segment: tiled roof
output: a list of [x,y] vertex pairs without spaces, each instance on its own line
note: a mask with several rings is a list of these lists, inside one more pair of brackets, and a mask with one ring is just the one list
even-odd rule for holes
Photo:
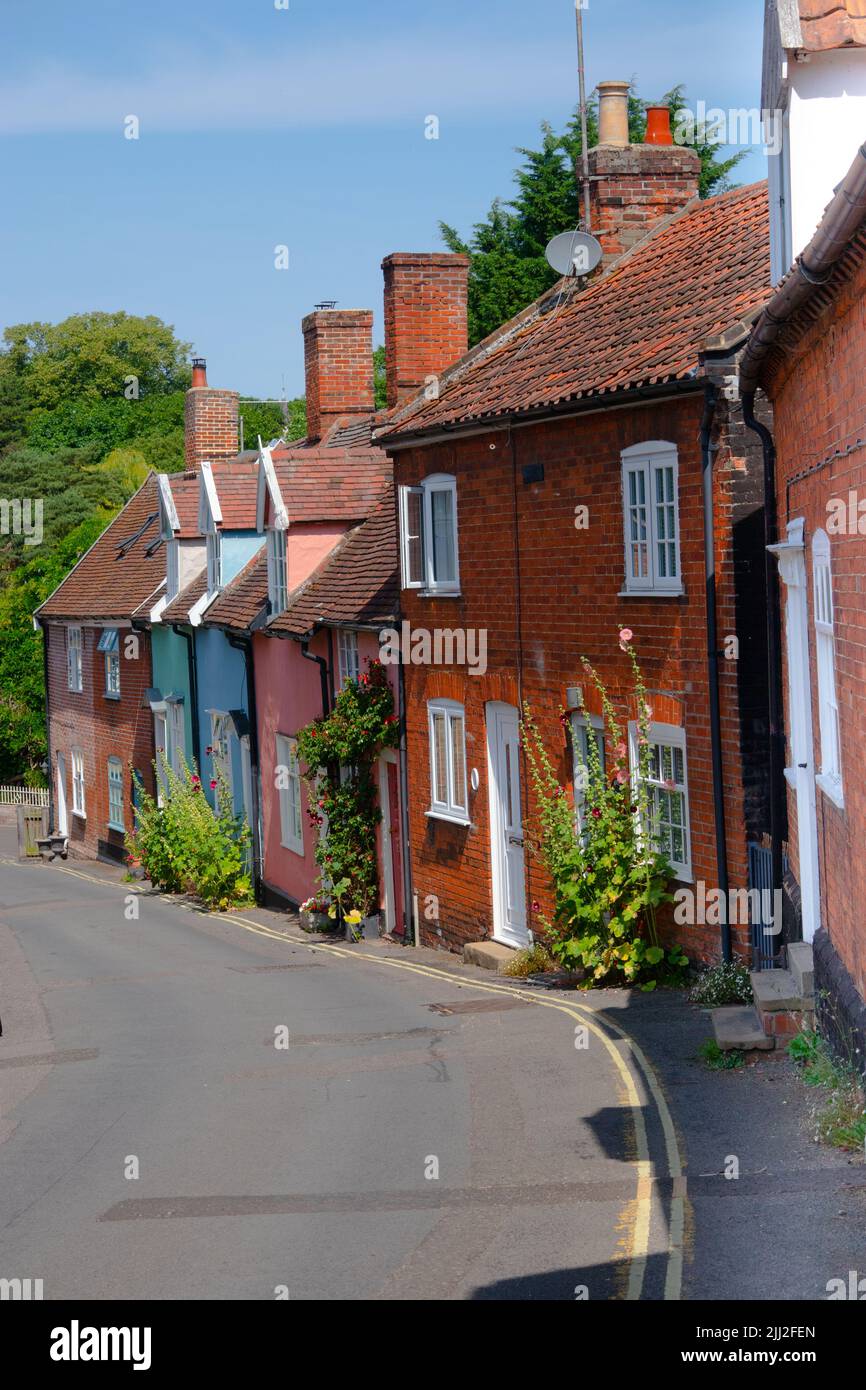
[[165,549],[159,541],[159,510],[156,477],[151,473],[141,487],[67,576],[36,612],[41,618],[128,618],[150,597],[155,594],[165,576]]
[[319,625],[345,625],[376,626],[394,619],[399,609],[398,551],[393,487],[389,486],[376,510],[367,521],[347,533],[303,585],[290,595],[286,610],[268,625],[268,630],[302,637]]
[[296,450],[280,447],[273,451],[273,462],[282,497],[291,523],[323,521],[355,521],[368,517],[376,507],[392,475],[392,465],[379,447],[349,449],[325,448]]
[[246,453],[238,458],[222,462],[215,462],[211,467],[222,517],[222,529],[226,531],[255,529],[258,468],[258,455]]
[[180,525],[180,530],[175,535],[180,539],[196,538],[199,534],[198,521],[199,495],[199,475],[197,470],[168,476],[169,485]]
[[268,601],[267,553],[265,548],[261,548],[209,606],[203,616],[203,623],[226,627],[236,631],[246,631]]
[[397,408],[376,437],[385,444],[398,437],[515,414],[553,411],[594,396],[607,402],[627,392],[693,379],[702,342],[757,312],[770,291],[767,184],[759,183],[693,204],[660,226],[582,291],[563,281],[440,377],[438,399],[426,400],[423,393]]
[[190,609],[204,596],[207,588],[207,572],[206,567],[200,571],[192,582],[176,596],[174,600],[166,606],[161,615],[161,620],[164,624],[179,623],[184,623],[188,621]]
[[812,52],[821,52],[852,46],[866,46],[866,0],[799,0],[800,29],[803,49]]

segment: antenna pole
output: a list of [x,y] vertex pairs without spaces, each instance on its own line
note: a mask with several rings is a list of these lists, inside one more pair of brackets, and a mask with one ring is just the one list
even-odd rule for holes
[[583,7],[582,0],[575,0],[575,7],[577,38],[579,90],[579,106],[582,152],[582,172],[584,215],[584,231],[591,232],[590,190],[590,180],[588,154],[587,111],[585,85],[585,74],[582,11]]

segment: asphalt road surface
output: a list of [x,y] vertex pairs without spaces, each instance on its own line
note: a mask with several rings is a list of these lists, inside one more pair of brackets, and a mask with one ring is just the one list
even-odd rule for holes
[[[836,1262],[854,1258],[844,1240],[815,1271],[804,1268],[806,1245],[792,1218],[777,1251],[754,1248],[755,1215],[773,1196],[762,1176],[733,1204],[721,1171],[731,1126],[700,1160],[712,1167],[693,1207],[683,1199],[681,1115],[673,1126],[662,1086],[645,1058],[683,1004],[652,1003],[643,1050],[632,1041],[624,1015],[572,995],[538,995],[426,951],[318,946],[285,937],[275,914],[218,919],[76,870],[0,864],[0,1278],[42,1279],[45,1299],[650,1299],[754,1297],[762,1274],[744,1275],[750,1253],[776,1270],[773,1297],[818,1297]],[[727,1092],[703,1096],[718,1081],[690,1064],[667,1079],[673,1091],[686,1076],[690,1113],[700,1085],[708,1136]],[[823,1166],[826,1213],[838,1208],[841,1171],[835,1157]],[[792,1245],[789,1286],[784,1271],[785,1239]],[[701,1260],[712,1273],[712,1285],[701,1287]],[[691,1248],[683,1291],[683,1243]],[[778,1202],[776,1224],[792,1204]],[[766,1097],[749,1101],[768,1114]]]

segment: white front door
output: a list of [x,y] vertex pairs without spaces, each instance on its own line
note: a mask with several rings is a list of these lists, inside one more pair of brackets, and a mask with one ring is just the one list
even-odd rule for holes
[[56,781],[57,785],[56,816],[56,832],[63,837],[68,836],[68,819],[66,797],[66,767],[65,756],[58,751],[57,758]]
[[521,804],[519,722],[517,709],[509,705],[492,701],[487,707],[488,761],[494,918],[493,937],[507,945],[522,947],[530,943],[526,922],[526,899],[523,825]]
[[799,518],[788,524],[786,541],[769,549],[777,556],[781,576],[786,588],[786,604],[785,615],[789,694],[789,742],[790,764],[785,770],[786,781],[795,789],[803,938],[811,942],[820,924],[820,901],[814,751],[812,716],[805,553],[803,540],[804,520]]

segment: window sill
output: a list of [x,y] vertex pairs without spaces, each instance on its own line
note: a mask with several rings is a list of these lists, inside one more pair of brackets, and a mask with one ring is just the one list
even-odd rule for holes
[[683,866],[672,866],[673,878],[675,882],[692,885],[694,882],[693,872],[689,869]]
[[125,826],[109,821],[107,823],[107,828],[112,831],[122,834],[126,834]]
[[840,810],[844,810],[844,803],[841,779],[831,777],[819,772],[815,779],[816,784],[827,798]]
[[793,767],[785,767],[783,773],[785,780],[789,787],[796,790],[797,782],[796,769]]
[[299,847],[294,844],[287,844],[281,840],[280,843],[282,848],[295,854],[301,858],[304,858],[304,851],[303,846]]
[[73,807],[71,814],[77,819],[86,822],[87,817],[85,812],[77,810]]
[[402,592],[412,593],[420,598],[461,598],[462,594],[460,589],[444,589],[421,587],[414,585],[403,585]]
[[436,809],[430,809],[424,814],[429,818],[464,827],[468,827],[472,824],[471,820],[463,816]]
[[120,692],[114,692],[104,691],[104,699],[119,702],[121,698]]
[[681,586],[679,588],[661,589],[633,589],[623,588],[618,592],[617,597],[622,598],[650,598],[654,599],[663,598],[672,598],[685,596],[685,588]]

